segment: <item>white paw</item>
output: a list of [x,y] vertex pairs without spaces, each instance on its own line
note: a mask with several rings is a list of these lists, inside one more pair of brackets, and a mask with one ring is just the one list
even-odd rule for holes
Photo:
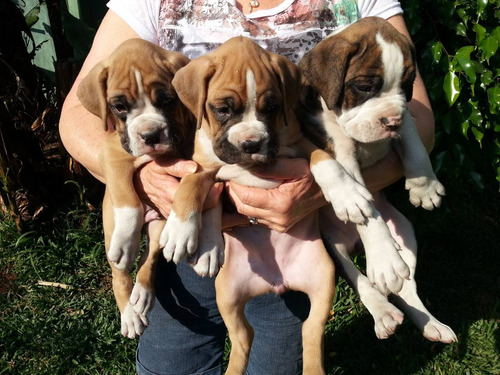
[[107,254],[108,260],[113,263],[117,269],[129,269],[133,264],[140,250],[140,233],[142,226],[142,210],[138,208],[124,207],[120,208],[113,208],[114,228],[110,241],[110,245]]
[[409,268],[397,251],[401,249],[395,240],[391,239],[377,244],[375,249],[365,249],[367,256],[367,276],[370,281],[383,295],[387,295],[391,293],[397,294],[402,289],[404,280],[409,278],[410,274]]
[[201,215],[194,213],[190,214],[187,220],[183,221],[176,215],[174,211],[171,211],[160,237],[160,247],[163,247],[163,254],[167,261],[172,261],[177,264],[178,263],[196,251],[198,244],[198,235],[201,222]]
[[113,230],[113,234],[110,241],[110,246],[107,254],[108,260],[114,264],[116,268],[122,270],[131,268],[139,252],[140,246],[140,237],[136,238],[131,238],[134,236],[130,233],[124,235]]
[[379,312],[378,316],[374,316],[375,324],[375,332],[378,339],[385,339],[391,336],[402,323],[404,318],[404,314],[398,309],[388,302],[385,310]]
[[325,196],[328,201],[330,201],[338,218],[345,223],[350,222],[361,224],[365,223],[366,219],[373,216],[373,204],[372,206],[373,197],[369,191],[362,185],[352,180],[352,182],[347,183],[341,182],[336,186],[329,190]]
[[135,313],[140,315],[144,315],[151,310],[155,302],[155,296],[154,291],[144,287],[140,282],[136,282],[133,288],[129,301]]
[[224,261],[224,242],[222,234],[219,231],[218,233],[214,233],[208,237],[204,236],[200,238],[198,250],[190,257],[189,256],[188,261],[193,267],[193,268],[198,275],[204,277],[206,276],[213,277],[217,274]]
[[432,318],[424,327],[423,332],[424,337],[431,341],[438,341],[444,343],[449,343],[458,341],[458,340],[453,330],[448,326]]
[[402,324],[404,318],[404,314],[384,297],[377,289],[370,285],[365,285],[363,277],[359,279],[359,295],[361,300],[373,317],[375,324],[374,328],[377,338],[381,339],[385,339],[391,336],[396,330],[398,326]]
[[405,187],[409,192],[409,198],[411,203],[416,207],[420,206],[427,210],[431,210],[440,206],[441,202],[441,197],[445,195],[445,187],[434,177],[421,176],[423,177],[412,178],[406,179]]
[[129,302],[128,302],[121,316],[121,334],[125,337],[132,339],[137,337],[141,335],[147,327],[149,323],[145,315],[137,314],[133,309]]

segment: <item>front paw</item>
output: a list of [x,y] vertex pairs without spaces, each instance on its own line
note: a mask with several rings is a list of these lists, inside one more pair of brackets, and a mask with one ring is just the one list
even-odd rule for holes
[[336,215],[339,219],[345,223],[350,222],[357,224],[364,224],[367,218],[373,217],[373,204],[372,206],[373,197],[369,191],[365,187],[358,183],[353,181],[352,183],[346,184],[342,183],[331,189],[325,196],[327,200],[331,202]]
[[113,218],[114,224],[107,253],[107,257],[109,262],[113,263],[117,269],[129,269],[135,261],[140,249],[141,231],[143,223],[143,212],[142,207],[115,207],[113,210]]
[[212,277],[216,276],[224,261],[224,243],[223,236],[219,233],[213,233],[209,238],[204,236],[200,238],[198,250],[190,257],[189,256],[188,261],[193,267],[193,268],[198,275],[203,277],[207,276]]
[[409,192],[410,198],[410,202],[416,207],[422,206],[425,210],[431,210],[440,206],[441,202],[441,197],[445,195],[445,188],[435,177],[431,177],[421,176],[423,177],[410,178],[406,180],[405,187]]
[[190,255],[194,254],[198,245],[198,235],[201,222],[201,215],[194,212],[195,213],[190,214],[186,220],[181,220],[173,210],[169,216],[160,236],[160,247],[163,247],[163,252],[164,256],[167,261],[172,261],[177,264]]
[[107,255],[109,262],[113,263],[116,268],[121,270],[128,269],[132,266],[139,252],[140,246],[140,233],[122,233],[116,230],[114,230],[112,235]]
[[400,248],[396,241],[392,240],[377,244],[375,249],[365,250],[367,255],[367,276],[371,283],[384,295],[388,295],[392,293],[396,294],[402,290],[404,280],[408,279],[410,275],[410,269],[401,257],[398,252]]

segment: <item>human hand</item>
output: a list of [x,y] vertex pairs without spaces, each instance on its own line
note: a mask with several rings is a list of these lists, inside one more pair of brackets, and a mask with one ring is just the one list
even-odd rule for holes
[[[140,199],[146,204],[150,206],[158,212],[164,217],[168,217],[170,212],[175,193],[179,184],[179,179],[196,171],[198,167],[197,163],[191,160],[187,160],[167,157],[160,157],[146,164],[137,171],[134,176],[134,184]],[[216,183],[211,189],[205,201],[204,209],[212,208],[216,205],[223,188],[223,183]]]
[[229,181],[226,185],[226,189],[239,214],[244,215],[243,220],[248,224],[248,217],[257,218],[259,223],[279,232],[285,232],[302,219],[320,207],[325,206],[326,202],[319,187],[315,182],[310,170],[308,161],[304,159],[296,159],[280,158],[270,166],[254,168],[252,172],[260,177],[277,180],[282,183],[276,188],[269,190],[244,186]]

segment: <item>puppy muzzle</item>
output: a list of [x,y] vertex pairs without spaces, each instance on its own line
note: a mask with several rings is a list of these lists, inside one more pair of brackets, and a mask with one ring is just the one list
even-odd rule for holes
[[163,116],[156,114],[145,114],[136,117],[127,124],[127,130],[130,152],[135,156],[140,156],[146,154],[170,152],[173,142],[169,134],[168,125]]

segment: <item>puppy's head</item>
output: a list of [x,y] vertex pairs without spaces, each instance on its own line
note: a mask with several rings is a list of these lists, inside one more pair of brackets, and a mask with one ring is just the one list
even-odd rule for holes
[[310,83],[318,92],[329,110],[334,112],[338,121],[346,134],[362,143],[368,143],[399,136],[403,114],[406,109],[406,102],[411,100],[416,70],[414,47],[406,37],[398,32],[390,23],[383,19],[374,17],[367,17],[333,34],[318,44],[314,49],[307,53],[299,64],[304,74]]
[[194,125],[191,114],[179,100],[171,82],[176,71],[188,63],[189,59],[181,54],[165,50],[151,43],[141,39],[131,39],[120,45],[109,58],[96,65],[80,83],[77,94],[82,104],[91,112],[100,117],[106,130],[110,121],[115,127],[125,150],[135,156],[146,154],[159,154],[177,152],[194,133]]
[[226,42],[213,52],[193,60],[176,74],[173,83],[180,98],[196,117],[198,122],[198,127],[202,127],[212,142],[211,146],[219,159],[228,164],[243,163],[265,163],[278,155],[280,145],[288,142],[294,130],[298,127],[294,112],[294,107],[298,99],[302,84],[302,78],[298,67],[285,58],[266,51],[248,38],[236,37]]

